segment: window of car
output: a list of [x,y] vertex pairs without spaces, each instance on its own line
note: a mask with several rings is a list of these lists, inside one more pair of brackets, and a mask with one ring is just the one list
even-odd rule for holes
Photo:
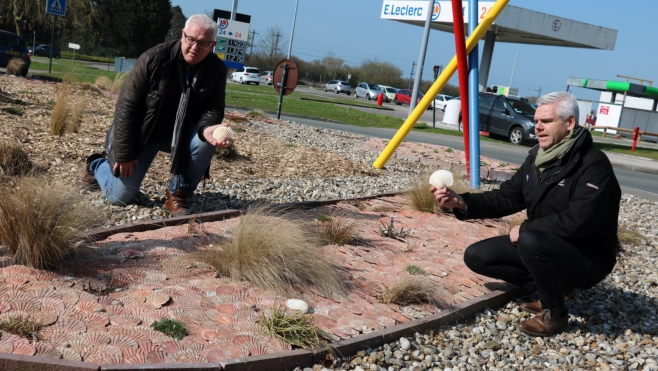
[[259,74],[259,70],[255,68],[247,68],[246,71],[248,73],[252,73]]
[[479,96],[479,106],[487,110],[490,109],[495,97],[494,95],[484,95],[484,94]]
[[497,112],[502,112],[506,110],[509,112],[511,112],[511,110],[508,104],[501,98],[497,99],[496,99],[493,106],[493,110]]
[[367,84],[367,87],[374,90],[379,90],[378,86],[373,84]]
[[392,88],[387,88],[384,90],[388,93],[396,93],[396,89]]
[[530,115],[534,115],[536,110],[534,106],[533,106],[528,102],[520,100],[509,100],[509,104],[513,107],[514,112],[521,114]]
[[26,47],[24,41],[20,39],[17,35],[12,34],[0,33],[0,44],[5,45],[12,47],[19,47],[24,48]]
[[237,73],[244,72],[244,68],[240,68],[235,71]]
[[361,88],[367,88],[367,85],[364,83],[362,83],[358,86]]

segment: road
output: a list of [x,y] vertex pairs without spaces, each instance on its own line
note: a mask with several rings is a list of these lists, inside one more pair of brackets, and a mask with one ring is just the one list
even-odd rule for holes
[[[624,192],[652,200],[658,201],[658,174],[653,174],[629,170],[615,167],[614,171]],[[396,132],[391,129],[360,127],[342,124],[330,123],[309,119],[282,116],[281,119],[293,121],[307,125],[337,130],[369,136],[390,139]],[[524,160],[530,148],[526,146],[514,146],[502,143],[486,142],[481,142],[481,155],[520,165]],[[463,151],[463,141],[461,137],[415,132],[411,132],[405,140],[436,145],[446,146]]]

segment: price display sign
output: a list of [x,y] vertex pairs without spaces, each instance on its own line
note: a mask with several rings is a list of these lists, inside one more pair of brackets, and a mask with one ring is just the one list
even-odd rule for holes
[[249,32],[249,23],[241,22],[224,18],[218,18],[217,23],[218,27],[217,44],[215,48],[215,53],[223,59],[225,64],[229,68],[240,68],[244,67],[244,59],[246,54],[246,50]]

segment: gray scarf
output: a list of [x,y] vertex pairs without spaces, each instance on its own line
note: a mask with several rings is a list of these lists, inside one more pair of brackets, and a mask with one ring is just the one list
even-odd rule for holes
[[561,158],[567,153],[581,133],[583,128],[579,126],[573,129],[568,135],[559,142],[546,150],[540,148],[535,159],[535,165],[539,170],[541,172],[548,167]]
[[181,140],[181,138],[186,138],[188,128],[184,126],[188,103],[194,89],[195,84],[197,80],[198,68],[189,79],[185,77],[186,72],[183,58],[178,58],[179,80],[182,90],[182,92],[176,116],[171,145],[170,170],[171,177],[181,177],[181,182],[177,185],[180,187],[186,183],[185,175],[186,171],[186,155],[189,150],[187,140]]

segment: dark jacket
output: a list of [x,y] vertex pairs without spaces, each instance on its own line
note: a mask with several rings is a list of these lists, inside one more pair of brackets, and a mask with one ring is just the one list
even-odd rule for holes
[[621,190],[609,160],[603,152],[593,147],[591,134],[586,130],[583,129],[573,145],[563,157],[540,174],[534,163],[539,149],[538,145],[531,150],[523,165],[511,179],[501,184],[500,189],[478,194],[462,194],[467,206],[466,213],[455,213],[459,219],[485,218],[496,218],[509,215],[527,208],[527,220],[520,225],[520,234],[529,231],[539,231],[550,232],[570,242],[592,261],[602,264],[611,271],[616,261],[616,250],[618,246],[617,229]]
[[[124,162],[135,160],[144,145],[154,140],[164,140],[171,143],[171,135],[167,138],[162,138],[158,131],[162,129],[163,122],[172,122],[171,111],[175,115],[176,109],[171,107],[172,101],[177,108],[181,92],[179,77],[181,50],[180,40],[158,45],[146,51],[137,59],[128,76],[121,91],[115,110],[114,121],[106,136],[105,149],[112,169],[115,161]],[[204,141],[202,133],[207,126],[220,124],[224,118],[226,80],[227,68],[217,55],[210,53],[198,66],[197,85],[188,105],[185,122],[198,122],[199,135]],[[165,130],[172,130],[168,126]]]

